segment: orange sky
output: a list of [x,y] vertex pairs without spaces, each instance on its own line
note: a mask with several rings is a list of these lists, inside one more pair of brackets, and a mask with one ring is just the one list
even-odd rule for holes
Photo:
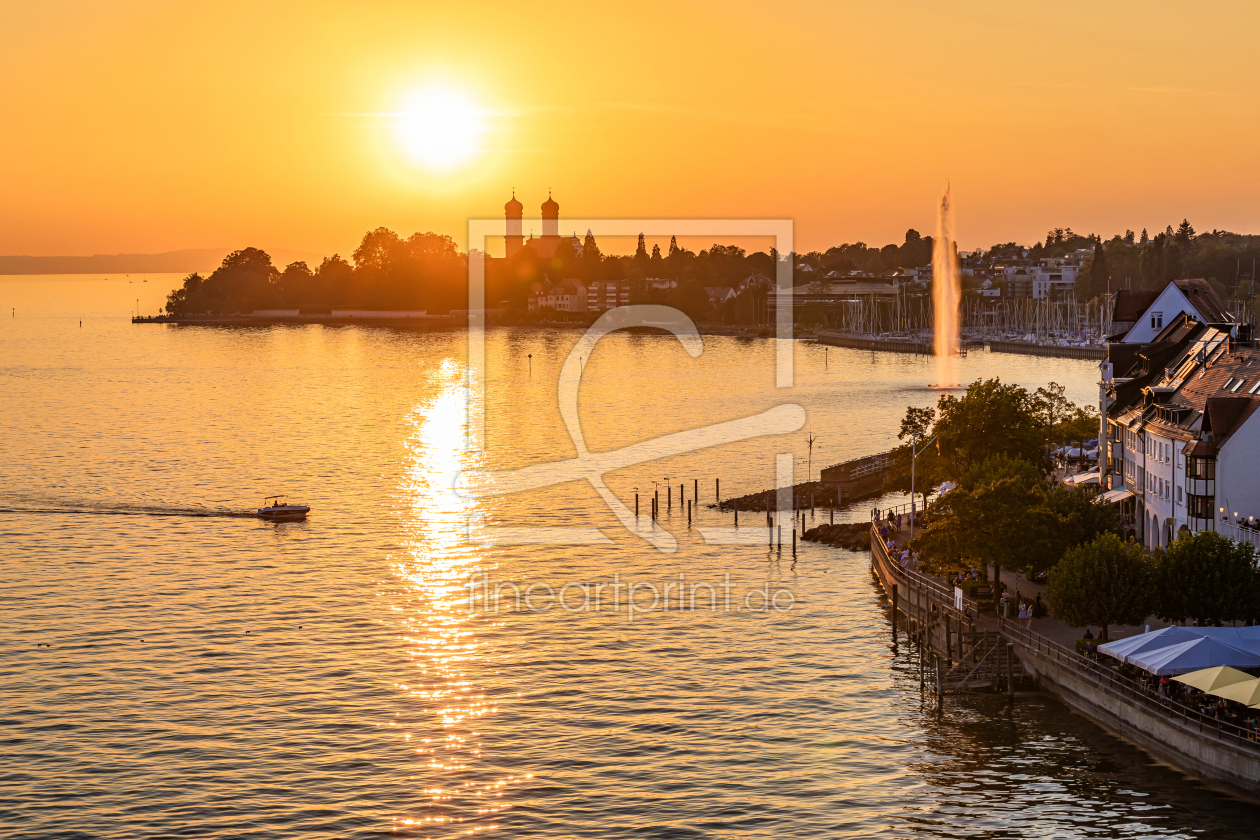
[[[80,254],[244,246],[347,253],[369,227],[440,230],[463,240],[467,217],[499,215],[512,187],[533,213],[552,186],[564,217],[793,217],[800,251],[848,241],[899,242],[907,226],[931,232],[933,206],[949,178],[963,247],[1039,239],[1051,225],[1104,233],[1163,226],[1188,216],[1197,227],[1259,232],[1260,63],[1254,59],[1260,13],[1254,3],[872,2],[570,4],[238,2],[52,2],[0,4],[0,254]],[[389,116],[411,91],[436,83],[461,91],[491,113],[480,150],[465,167],[441,177],[402,162]]]

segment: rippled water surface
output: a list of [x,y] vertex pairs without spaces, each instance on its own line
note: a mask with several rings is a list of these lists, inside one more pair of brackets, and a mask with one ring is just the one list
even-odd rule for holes
[[[493,329],[487,335],[486,451],[465,449],[466,337],[459,333],[353,328],[210,329],[129,324],[138,286],[123,279],[0,279],[0,500],[0,828],[11,837],[317,836],[790,837],[1236,837],[1254,834],[1255,809],[1204,789],[1041,696],[951,698],[940,715],[921,697],[912,652],[894,646],[867,556],[813,545],[771,553],[745,513],[746,544],[713,544],[698,529],[734,524],[709,508],[718,477],[727,496],[772,486],[777,452],[793,452],[795,474],[890,446],[905,405],[934,403],[929,359],[797,345],[793,388],[775,388],[772,341],[709,337],[696,360],[666,335],[615,335],[583,363],[580,424],[592,452],[612,450],[797,402],[817,439],[810,464],[805,430],[635,464],[605,477],[626,505],[660,491],[664,525],[679,547],[665,554],[624,528],[585,480],[484,500],[451,495],[450,476],[463,469],[483,474],[574,457],[557,401],[557,375],[578,332]],[[1082,403],[1097,393],[1091,363],[975,353],[961,363],[964,380],[995,375],[1032,387],[1057,379]],[[314,507],[306,523],[271,525],[241,515],[271,492],[289,492]],[[697,480],[702,503],[689,530],[677,484],[691,500]],[[168,287],[155,278],[140,305],[151,310]],[[679,610],[677,592],[699,592],[696,610]],[[790,610],[758,610],[767,591]],[[627,586],[638,586],[638,614],[626,609]],[[565,587],[566,610],[546,598]]]

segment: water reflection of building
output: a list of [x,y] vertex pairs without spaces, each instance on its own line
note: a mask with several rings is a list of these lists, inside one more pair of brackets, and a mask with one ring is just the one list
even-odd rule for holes
[[575,254],[580,256],[582,252],[582,242],[576,235],[561,237],[558,232],[559,226],[559,204],[550,196],[541,206],[542,236],[536,238],[531,230],[528,240],[524,237],[523,222],[523,205],[517,200],[513,191],[512,197],[505,205],[505,216],[507,224],[506,247],[506,255],[510,258],[528,244],[541,258],[548,259],[553,257],[562,239],[568,239]]

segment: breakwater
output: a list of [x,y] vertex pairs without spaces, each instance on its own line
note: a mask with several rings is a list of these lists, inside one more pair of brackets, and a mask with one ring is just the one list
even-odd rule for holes
[[[982,346],[991,352],[1058,358],[1100,360],[1106,358],[1107,347],[1099,345],[1059,345],[1017,341],[983,341],[976,339],[966,339],[962,344],[963,348],[978,349]],[[872,337],[820,331],[816,340],[821,344],[865,350],[933,355],[934,351],[931,343],[906,337],[898,338]]]
[[1004,341],[989,341],[986,345],[990,352],[1028,355],[1057,358],[1100,360],[1105,359],[1108,351],[1106,346],[1097,345],[1075,346],[1045,345],[1028,342]]
[[816,340],[821,344],[865,350],[910,353],[925,355],[933,355],[933,348],[929,342],[907,338],[881,338],[826,332],[820,332]]

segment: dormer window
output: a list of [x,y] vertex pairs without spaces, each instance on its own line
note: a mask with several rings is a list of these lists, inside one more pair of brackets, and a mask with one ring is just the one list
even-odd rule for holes
[[1162,329],[1163,319],[1163,312],[1151,312],[1151,329]]

